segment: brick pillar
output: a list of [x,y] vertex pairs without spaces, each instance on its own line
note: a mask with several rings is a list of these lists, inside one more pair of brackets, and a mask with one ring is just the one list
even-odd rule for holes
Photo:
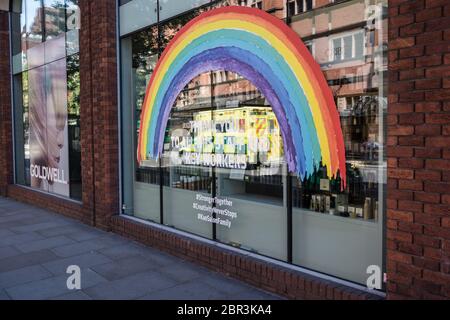
[[81,17],[80,50],[81,102],[82,158],[83,184],[83,205],[93,213],[92,220],[99,227],[105,229],[109,228],[111,216],[119,213],[119,168],[117,79],[116,20],[116,8],[115,1],[107,0],[80,0]]
[[387,152],[388,156],[387,225],[387,249],[388,297],[392,299],[403,298],[450,298],[450,125],[450,4],[448,0],[389,0],[389,95]]
[[0,196],[6,196],[7,192],[7,186],[12,183],[13,179],[12,140],[11,105],[11,93],[9,47],[9,20],[8,13],[4,12],[0,12]]

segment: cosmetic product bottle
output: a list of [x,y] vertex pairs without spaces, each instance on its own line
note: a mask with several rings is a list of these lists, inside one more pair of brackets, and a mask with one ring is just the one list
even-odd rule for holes
[[329,213],[331,208],[331,197],[329,196],[325,196],[325,212]]
[[355,219],[357,217],[356,214],[356,208],[352,206],[349,206],[348,208],[348,212],[351,218]]
[[378,221],[378,201],[375,201],[373,213],[374,213],[374,217],[375,221]]
[[337,194],[332,194],[330,200],[330,208],[332,209],[336,209],[337,207],[337,196],[338,198]]
[[309,195],[307,190],[304,187],[302,190],[302,208],[306,209],[310,208],[311,199]]
[[363,218],[364,214],[363,213],[363,208],[361,207],[357,207],[355,208],[356,212],[356,217],[359,218]]
[[365,199],[364,208],[364,220],[369,220],[373,218],[372,209],[372,199],[368,197]]
[[347,216],[345,214],[345,207],[343,206],[338,206],[338,215],[343,217]]
[[292,206],[295,207],[296,207],[299,200],[298,199],[297,188],[295,187],[293,187],[292,192]]

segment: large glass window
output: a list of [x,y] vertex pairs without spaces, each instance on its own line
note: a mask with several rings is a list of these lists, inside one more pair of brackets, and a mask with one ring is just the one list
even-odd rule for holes
[[79,42],[73,36],[69,37],[69,33],[79,28],[79,9],[76,1],[24,0],[16,4],[23,9],[20,14],[13,14],[12,22],[13,36],[13,56],[15,127],[16,183],[24,185],[50,193],[81,200],[81,159],[80,136],[80,102],[79,97],[80,85],[78,48],[72,44]]
[[[284,8],[274,7],[272,1],[229,1],[217,1],[159,22],[145,30],[122,38],[122,71],[123,185],[124,213],[165,225],[246,250],[357,283],[366,284],[367,268],[372,265],[383,267],[384,192],[386,181],[385,135],[386,95],[386,1],[372,1],[354,0],[336,3],[332,1],[284,1]],[[326,166],[319,166],[303,179],[288,171],[281,125],[273,107],[263,93],[265,89],[245,78],[245,71],[216,68],[200,72],[187,82],[171,108],[168,122],[160,124],[165,130],[162,151],[157,160],[144,159],[138,162],[136,156],[137,138],[141,124],[139,120],[147,86],[160,56],[182,27],[202,12],[229,5],[239,5],[267,10],[285,21],[301,38],[321,68],[331,90],[340,119],[346,154],[347,185],[344,189],[340,173],[329,179]]]
[[[122,46],[122,56],[129,55],[132,60],[131,69],[125,68],[122,72],[130,77],[130,85],[131,93],[127,98],[129,99],[131,108],[124,115],[128,121],[124,123],[125,128],[131,127],[131,135],[123,137],[123,149],[124,155],[128,160],[123,165],[134,173],[131,179],[124,175],[124,182],[129,186],[124,194],[124,208],[125,212],[135,212],[137,217],[156,222],[161,222],[160,206],[161,184],[163,180],[159,161],[146,161],[145,165],[139,166],[136,162],[136,152],[138,136],[140,128],[140,121],[141,113],[146,91],[146,88],[158,60],[158,29],[154,27],[146,31],[133,35],[128,43]],[[153,200],[152,206],[148,206],[145,201],[150,198]]]

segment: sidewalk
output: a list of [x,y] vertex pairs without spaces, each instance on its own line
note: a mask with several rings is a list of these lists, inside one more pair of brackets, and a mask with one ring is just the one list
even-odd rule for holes
[[[2,198],[0,198],[0,300],[11,299],[74,299],[78,300],[105,299],[184,299],[188,300],[211,299],[245,299],[258,300],[280,298],[235,280],[213,272],[201,267],[113,234],[104,232],[48,211]],[[66,281],[69,276],[66,271],[69,265],[78,265],[81,269],[81,290],[71,291],[67,288]]]

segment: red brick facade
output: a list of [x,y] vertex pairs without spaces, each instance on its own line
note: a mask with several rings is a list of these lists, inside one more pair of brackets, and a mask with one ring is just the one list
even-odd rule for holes
[[83,181],[83,203],[92,215],[92,219],[98,227],[108,230],[111,216],[119,213],[119,167],[117,83],[116,12],[115,2],[106,0],[97,1],[81,0],[80,5],[82,19],[81,24],[80,42],[81,110],[82,163]]
[[389,5],[389,73],[388,138],[387,247],[388,298],[414,298],[427,299],[450,298],[450,112],[450,2],[446,0],[390,0]]
[[[388,156],[387,219],[387,291],[389,299],[410,298],[450,298],[450,126],[450,4],[448,0],[389,0],[389,92],[387,152]],[[18,186],[12,186],[13,164],[8,32],[8,15],[0,12],[0,167],[0,194],[50,209],[106,230],[110,230],[201,264],[271,291],[293,298],[344,299],[366,299],[375,297],[345,287],[242,255],[120,217],[119,190],[119,163],[118,130],[116,14],[115,2],[108,0],[80,0],[82,27],[80,39],[82,155],[83,194],[81,203],[68,201]]]
[[9,23],[8,14],[0,11],[0,155],[0,196],[5,196],[7,193],[7,186],[13,182],[12,143],[12,137],[11,130],[12,124],[11,119],[11,99],[10,66],[10,62],[9,58],[10,54],[9,45]]

